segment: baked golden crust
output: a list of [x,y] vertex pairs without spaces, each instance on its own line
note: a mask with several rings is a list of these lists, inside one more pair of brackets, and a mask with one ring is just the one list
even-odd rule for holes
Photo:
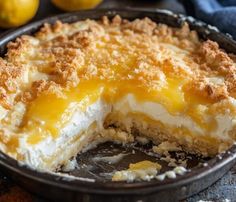
[[[105,16],[99,21],[87,20],[69,24],[58,21],[53,25],[46,24],[33,36],[22,36],[9,43],[7,52],[4,58],[0,58],[0,103],[2,112],[0,128],[0,141],[7,145],[14,141],[16,136],[24,131],[26,115],[33,102],[42,95],[54,95],[54,99],[66,97],[71,89],[76,89],[81,83],[86,85],[78,90],[82,94],[83,89],[90,88],[88,81],[92,81],[96,87],[101,84],[107,90],[106,101],[111,102],[129,93],[133,93],[142,101],[153,101],[164,105],[171,114],[179,115],[185,113],[204,129],[213,130],[216,124],[205,115],[214,115],[226,112],[235,117],[236,109],[233,101],[236,96],[236,56],[232,54],[227,54],[224,50],[220,49],[217,43],[209,40],[201,41],[195,31],[191,31],[187,23],[181,28],[173,28],[163,24],[158,24],[147,18],[130,21],[117,16],[110,20]],[[208,153],[212,154],[218,149],[216,144],[214,150]],[[113,88],[117,91],[114,95]],[[122,86],[122,92],[118,89]],[[22,109],[17,111],[20,105]],[[196,118],[195,114],[201,114]]]

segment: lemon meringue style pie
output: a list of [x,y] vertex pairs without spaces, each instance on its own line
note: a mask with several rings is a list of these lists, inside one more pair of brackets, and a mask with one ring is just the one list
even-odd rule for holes
[[173,142],[187,152],[205,156],[213,156],[227,149],[235,142],[236,135],[236,57],[232,54],[228,54],[218,46],[217,42],[200,40],[196,32],[190,30],[187,23],[181,28],[173,28],[163,24],[158,24],[147,18],[130,21],[117,16],[110,20],[106,16],[98,21],[88,19],[70,24],[63,23],[59,21],[53,25],[45,24],[34,36],[24,35],[9,43],[6,55],[0,61],[0,149],[8,155],[37,169],[55,170],[80,152],[102,142],[111,141],[124,144],[136,141],[141,136],[150,140],[156,145],[164,141]]

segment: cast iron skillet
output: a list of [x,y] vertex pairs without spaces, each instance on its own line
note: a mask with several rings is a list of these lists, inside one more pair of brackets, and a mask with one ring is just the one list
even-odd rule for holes
[[[27,166],[20,164],[15,160],[0,152],[0,165],[2,170],[21,185],[28,190],[43,197],[59,201],[98,201],[117,201],[151,201],[176,201],[190,196],[198,192],[211,185],[228,171],[236,161],[236,145],[233,145],[229,150],[208,161],[207,166],[198,167],[182,176],[179,176],[175,179],[167,179],[162,182],[155,180],[148,182],[142,182],[128,183],[122,182],[118,183],[110,182],[90,182],[56,176],[48,173],[44,173],[34,170]],[[236,53],[236,43],[229,35],[220,33],[217,29],[192,18],[174,14],[168,11],[158,10],[153,11],[129,9],[107,10],[97,10],[83,11],[55,16],[22,27],[4,36],[0,41],[0,55],[3,56],[6,50],[6,44],[22,34],[32,34],[38,30],[44,22],[53,23],[58,19],[64,22],[72,22],[88,18],[97,19],[105,15],[109,17],[112,17],[118,14],[124,18],[131,19],[148,17],[157,22],[167,24],[174,27],[180,27],[186,20],[190,25],[191,29],[196,30],[203,39],[210,39],[218,42],[221,48],[225,49],[227,52]]]

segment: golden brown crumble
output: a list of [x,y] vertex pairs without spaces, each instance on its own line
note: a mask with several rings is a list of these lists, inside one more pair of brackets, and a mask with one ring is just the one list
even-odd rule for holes
[[28,102],[33,100],[39,96],[43,93],[49,94],[53,94],[57,96],[58,97],[63,97],[62,88],[57,84],[53,81],[49,81],[49,82],[45,80],[39,80],[34,82],[33,81],[31,89],[29,91],[25,91],[23,94],[22,93],[18,99],[25,103],[29,103]]
[[[189,85],[193,90],[198,91],[205,96],[218,101],[227,97],[235,95],[235,62],[233,61],[234,55],[229,55],[219,48],[218,44],[209,40],[205,42],[200,42],[197,36],[196,32],[190,30],[186,23],[181,29],[168,27],[167,25],[157,24],[148,18],[141,19],[137,19],[133,21],[124,20],[119,16],[115,16],[111,21],[105,16],[101,19],[101,23],[86,19],[87,27],[81,30],[76,29],[76,25],[71,25],[58,21],[53,25],[45,24],[35,35],[35,37],[23,36],[8,44],[8,51],[5,59],[0,59],[1,71],[1,79],[0,83],[1,91],[1,103],[6,105],[9,92],[15,92],[20,86],[21,81],[24,76],[24,71],[28,71],[33,68],[40,72],[50,75],[47,85],[49,85],[53,82],[63,87],[70,87],[78,84],[81,77],[88,78],[96,76],[106,79],[115,73],[112,69],[105,66],[113,66],[127,62],[128,59],[123,55],[119,53],[119,49],[128,49],[125,53],[128,57],[133,54],[141,54],[134,58],[134,67],[133,71],[137,74],[140,82],[148,82],[150,86],[158,84],[160,71],[167,72],[185,77],[190,76]],[[177,64],[170,50],[166,49],[165,44],[170,44],[182,50],[187,50],[188,52],[182,60],[189,66],[189,71]],[[222,75],[226,80],[220,85],[213,85],[204,81],[204,77],[211,74]],[[29,89],[25,89],[26,93],[22,94],[27,96],[28,92],[34,90],[34,83],[29,84]],[[108,52],[104,51],[100,48],[108,48]],[[144,51],[134,52],[138,48]],[[33,49],[35,53],[31,53],[29,49]],[[118,77],[125,77],[126,75],[118,75]],[[97,68],[103,64],[104,68]],[[28,63],[29,58],[33,64]],[[37,43],[31,42],[35,39]],[[160,57],[156,56],[160,53]]]
[[210,83],[204,79],[203,80],[202,78],[198,80],[196,79],[186,85],[185,88],[186,91],[191,92],[196,95],[200,97],[202,97],[201,96],[209,99],[215,102],[222,100],[228,97],[228,93],[227,88],[225,84],[218,84]]
[[152,36],[155,29],[156,29],[157,25],[157,24],[148,18],[147,17],[141,20],[139,19],[133,20],[135,21],[125,23],[122,28],[125,30],[126,29],[134,31],[136,33],[144,33],[150,36]]
[[0,58],[0,65],[1,69],[0,74],[0,86],[4,88],[7,92],[15,92],[17,89],[19,84],[18,83],[22,77],[23,67],[19,66],[15,66],[7,62]]
[[[20,93],[23,100],[31,100],[39,93],[34,84],[42,81],[23,80],[28,77],[31,71],[47,74],[49,79],[42,82],[49,86],[53,84],[53,89],[56,87],[69,88],[78,85],[81,78],[88,79],[98,77],[101,79],[114,79],[114,75],[123,80],[132,79],[135,75],[139,81],[145,85],[150,86],[156,86],[160,85],[161,74],[177,75],[181,78],[189,77],[188,82],[188,88],[214,100],[217,102],[230,96],[235,97],[236,92],[235,69],[234,55],[229,55],[219,48],[218,43],[208,40],[202,43],[198,38],[196,32],[190,30],[188,24],[185,23],[181,29],[169,27],[163,24],[157,24],[148,18],[141,19],[137,19],[133,21],[123,20],[120,16],[116,16],[110,21],[105,15],[100,22],[89,20],[84,21],[84,27],[79,23],[68,24],[57,21],[54,25],[46,24],[33,36],[23,36],[8,44],[8,50],[5,58],[0,60],[1,71],[0,72],[0,81],[1,103],[3,107],[9,108],[12,103],[7,99],[9,94]],[[224,81],[220,85],[216,85],[206,82],[204,78],[212,75],[224,77]],[[121,63],[124,69],[129,68],[133,73],[127,75],[121,71],[115,73],[115,68]],[[179,53],[186,55],[180,59],[184,65],[178,62]],[[133,62],[133,70],[125,64]],[[124,53],[119,51],[124,49]]]

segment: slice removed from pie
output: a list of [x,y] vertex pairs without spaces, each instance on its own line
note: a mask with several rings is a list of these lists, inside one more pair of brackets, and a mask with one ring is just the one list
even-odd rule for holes
[[187,24],[180,28],[172,28],[163,24],[157,24],[147,18],[128,21],[117,16],[110,21],[106,16],[99,21],[89,20],[81,21],[69,24],[58,22],[53,25],[46,24],[33,36],[23,36],[8,44],[8,50],[6,56],[0,59],[0,149],[12,157],[38,169],[55,170],[79,152],[106,141],[113,141],[124,144],[138,140],[143,136],[157,144],[165,141],[174,142],[185,151],[205,156],[213,156],[231,146],[236,138],[235,126],[236,122],[236,68],[235,55],[227,53],[219,48],[218,43],[211,41],[201,41],[195,31],[191,31]]

